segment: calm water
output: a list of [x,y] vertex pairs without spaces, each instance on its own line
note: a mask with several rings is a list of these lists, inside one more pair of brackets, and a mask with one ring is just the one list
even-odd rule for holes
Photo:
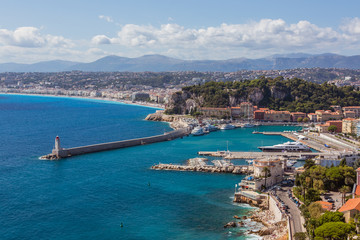
[[[62,147],[68,147],[154,135],[171,130],[166,123],[143,121],[146,115],[155,111],[154,109],[108,102],[82,99],[8,95],[0,95],[0,239],[171,239],[244,239],[255,238],[243,234],[246,228],[232,229],[223,229],[223,225],[232,220],[233,215],[246,215],[252,209],[245,205],[236,205],[231,202],[235,185],[243,176],[233,175],[184,172],[153,171],[148,168],[155,163],[183,163],[189,158],[196,157],[199,150],[225,150],[228,142],[229,150],[256,151],[258,145],[270,145],[287,141],[284,137],[252,134],[253,129],[240,129],[215,132],[203,137],[186,137],[172,141],[80,156],[58,161],[46,161],[38,160],[39,156],[49,153],[53,146],[55,136],[60,135]],[[259,127],[259,131],[285,130],[285,127]]]

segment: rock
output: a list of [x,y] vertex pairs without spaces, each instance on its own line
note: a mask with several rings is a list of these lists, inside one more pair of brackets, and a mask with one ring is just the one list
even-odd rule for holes
[[234,215],[233,218],[237,219],[241,219],[242,218],[236,215]]
[[258,236],[263,236],[272,234],[276,229],[277,228],[271,227],[269,228],[265,227],[261,229],[258,234],[260,235]]
[[247,216],[243,216],[242,219],[245,219],[243,220],[247,219]]
[[237,226],[235,222],[231,222],[227,223],[225,226],[224,224],[224,228],[232,227],[236,227]]
[[246,225],[244,223],[240,221],[240,222],[237,223],[237,225],[242,227],[242,226]]

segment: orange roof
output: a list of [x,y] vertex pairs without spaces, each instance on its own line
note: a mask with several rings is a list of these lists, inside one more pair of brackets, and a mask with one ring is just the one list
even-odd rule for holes
[[357,119],[351,118],[344,118],[343,120],[353,121]]
[[356,186],[355,195],[360,196],[360,186],[358,185]]
[[322,207],[323,209],[327,210],[331,210],[333,205],[331,205],[333,204],[328,202],[322,201],[318,201],[315,203],[319,203]]
[[344,109],[351,108],[360,108],[360,106],[346,106],[348,107],[343,107]]
[[355,198],[353,199],[349,199],[339,210],[339,212],[343,212],[355,209],[359,211],[360,211],[360,198]]

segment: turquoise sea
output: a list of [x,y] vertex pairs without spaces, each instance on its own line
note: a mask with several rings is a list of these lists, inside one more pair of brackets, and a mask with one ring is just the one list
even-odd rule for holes
[[[11,95],[0,95],[0,239],[169,239],[248,239],[257,237],[243,235],[249,226],[237,229],[224,229],[223,225],[232,220],[234,215],[248,215],[252,209],[247,205],[232,204],[234,185],[244,177],[239,175],[160,171],[149,170],[152,165],[158,163],[184,163],[189,158],[196,157],[198,151],[212,150],[225,150],[228,144],[229,150],[256,151],[258,145],[271,145],[288,141],[280,136],[266,136],[251,133],[254,129],[240,129],[216,132],[200,137],[187,137],[171,141],[79,156],[57,161],[38,160],[39,156],[49,153],[54,145],[54,137],[60,135],[62,147],[69,147],[155,135],[171,130],[167,123],[144,121],[144,117],[156,109],[111,102],[83,99],[51,97]],[[293,129],[292,127],[259,127],[258,131],[271,131]]]

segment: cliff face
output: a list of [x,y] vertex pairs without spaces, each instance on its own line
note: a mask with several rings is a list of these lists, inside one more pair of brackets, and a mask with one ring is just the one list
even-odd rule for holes
[[[289,96],[288,92],[274,86],[269,89],[263,89],[258,87],[254,87],[250,89],[244,94],[240,96],[236,96],[235,94],[229,94],[228,101],[230,106],[238,106],[242,102],[246,101],[250,102],[254,105],[261,105],[262,101],[267,101],[268,98],[278,99],[282,100]],[[170,99],[167,109],[170,113],[181,114],[186,114],[191,112],[196,108],[207,106],[203,96],[201,94],[197,95],[186,91],[181,91],[173,94]],[[221,107],[219,106],[211,106],[214,107]]]

